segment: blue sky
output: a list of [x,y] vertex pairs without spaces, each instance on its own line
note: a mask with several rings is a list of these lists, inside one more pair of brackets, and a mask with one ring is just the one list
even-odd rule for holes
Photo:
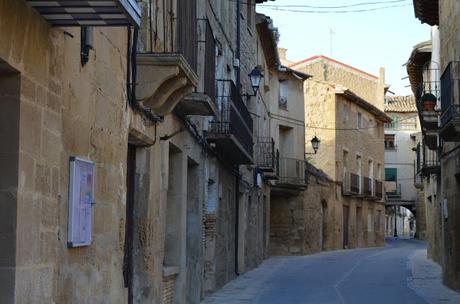
[[[380,66],[386,68],[386,83],[390,85],[390,90],[399,95],[411,94],[408,79],[400,79],[407,76],[405,69],[402,65],[406,62],[414,45],[420,42],[430,39],[430,27],[425,24],[421,24],[414,16],[412,0],[402,0],[394,3],[362,6],[337,9],[342,10],[363,9],[394,5],[401,6],[369,12],[336,14],[302,13],[276,10],[258,6],[257,11],[273,18],[274,24],[281,34],[279,46],[288,48],[288,59],[296,61],[315,55],[323,54],[330,57],[330,29],[334,29],[332,55],[334,58],[378,76]],[[274,2],[265,2],[271,5],[300,5],[323,6],[336,6],[356,4],[366,2],[381,2],[378,0],[278,0]],[[286,8],[281,9],[300,10],[319,10],[312,8]]]

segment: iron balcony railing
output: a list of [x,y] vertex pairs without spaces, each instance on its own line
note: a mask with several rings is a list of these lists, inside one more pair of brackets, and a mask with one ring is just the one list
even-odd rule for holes
[[292,158],[279,157],[278,160],[277,172],[278,178],[277,184],[281,185],[302,186],[306,186],[307,182],[306,161]]
[[210,124],[210,132],[212,133],[233,135],[243,147],[249,155],[253,156],[253,121],[248,110],[241,97],[233,81],[229,80],[217,80],[218,92],[217,100],[218,110],[218,115]]
[[379,180],[375,180],[374,182],[375,188],[375,197],[377,200],[381,200],[383,197],[383,182]]
[[348,172],[344,172],[343,174],[342,185],[342,193],[345,195],[360,194],[360,178],[358,174]]
[[460,61],[453,61],[449,63],[441,77],[441,108],[442,112],[441,117],[441,127],[444,127],[453,117],[460,118]]
[[416,120],[409,120],[405,121],[399,122],[386,123],[384,126],[385,129],[390,130],[412,130],[417,129],[418,125]]
[[363,194],[368,197],[372,197],[373,195],[373,183],[371,178],[368,177],[364,177],[362,178],[363,182]]
[[359,175],[352,173],[350,173],[350,192],[356,194],[361,194],[361,190],[360,177]]
[[418,143],[416,147],[416,172],[424,176],[428,176],[432,174],[437,174],[440,169],[440,161],[438,155],[438,151],[428,149],[423,140],[422,143]]
[[395,184],[395,188],[391,190],[385,191],[386,197],[389,199],[400,199],[401,197],[401,184]]
[[[417,109],[421,114],[424,110],[423,103],[424,98],[430,97],[434,99],[439,100],[441,93],[441,86],[439,81],[436,80],[432,81],[424,81],[419,84],[416,89],[416,103]],[[433,74],[436,79],[438,79],[439,72],[436,68],[435,70],[430,69],[426,71],[426,73]]]
[[255,146],[255,150],[256,164],[259,169],[263,171],[267,171],[271,172],[275,171],[277,159],[275,152],[275,143],[272,137],[259,137]]

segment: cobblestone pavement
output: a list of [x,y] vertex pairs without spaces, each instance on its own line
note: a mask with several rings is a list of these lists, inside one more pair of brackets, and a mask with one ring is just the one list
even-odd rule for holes
[[320,304],[326,303],[367,304],[390,304],[460,303],[460,295],[442,285],[440,266],[426,259],[426,243],[414,240],[395,240],[389,239],[386,246],[381,248],[343,250],[298,257],[273,257],[264,262],[260,267],[241,276],[224,286],[221,290],[205,299],[204,304],[239,304],[246,303],[257,304],[301,304],[305,303]]

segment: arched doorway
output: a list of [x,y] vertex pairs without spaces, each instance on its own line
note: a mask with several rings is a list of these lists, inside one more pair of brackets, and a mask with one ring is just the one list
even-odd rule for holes
[[408,208],[402,205],[392,205],[386,207],[386,212],[385,235],[387,237],[410,238],[414,238],[416,235],[416,227],[417,229],[415,213]]

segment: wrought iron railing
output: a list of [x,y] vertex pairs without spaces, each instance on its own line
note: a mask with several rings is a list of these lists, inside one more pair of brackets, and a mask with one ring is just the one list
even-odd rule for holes
[[360,176],[356,174],[352,173],[350,173],[350,192],[351,192],[355,194],[359,194],[361,193]]
[[233,135],[244,148],[252,157],[253,153],[253,122],[249,112],[243,102],[239,93],[232,80],[217,80],[218,90],[217,102],[218,108],[218,115],[210,124],[210,132],[213,133]]
[[396,184],[395,182],[395,188],[390,190],[385,190],[386,197],[389,199],[400,199],[401,197],[401,184]]
[[278,179],[277,184],[287,184],[295,186],[306,186],[307,182],[306,161],[292,158],[279,157],[277,171]]
[[363,194],[366,196],[371,197],[373,194],[373,186],[372,179],[368,177],[363,177]]
[[[441,94],[441,89],[440,82],[436,80],[432,81],[424,81],[419,84],[416,89],[416,97],[415,95],[417,109],[420,113],[424,111],[423,104],[423,97],[428,97],[428,95],[432,95],[431,97],[432,99],[434,95],[434,99],[439,100],[439,98]],[[427,73],[434,73],[436,79],[439,79],[437,78],[439,74],[439,73],[437,69],[435,70],[428,70]]]
[[412,120],[411,118],[410,120],[399,122],[386,123],[384,126],[385,129],[390,130],[412,130],[417,129],[418,126],[417,121],[416,119]]
[[453,61],[449,63],[441,77],[441,108],[442,112],[441,117],[441,127],[445,126],[453,117],[460,117],[460,61]]
[[440,161],[438,155],[438,150],[432,150],[428,149],[423,140],[422,143],[418,143],[416,147],[416,173],[427,175],[431,174],[436,172],[437,168],[440,168]]
[[273,138],[269,137],[259,137],[255,146],[255,150],[256,164],[258,168],[264,171],[274,171],[276,167],[276,161],[275,144]]

